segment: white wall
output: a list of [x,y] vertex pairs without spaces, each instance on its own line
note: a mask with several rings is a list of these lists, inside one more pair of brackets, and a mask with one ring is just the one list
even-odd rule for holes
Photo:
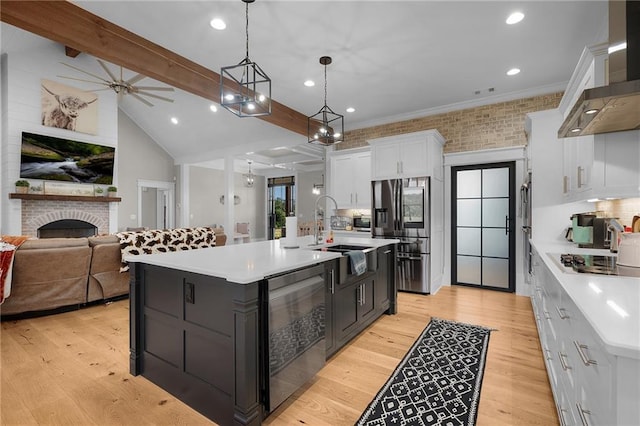
[[[64,62],[88,70],[95,70],[98,65],[94,58],[88,55],[80,55],[76,58],[65,57],[64,46],[52,42],[48,47],[4,55],[2,67],[2,146],[0,157],[1,165],[0,170],[1,227],[2,233],[18,235],[21,231],[21,200],[8,200],[8,194],[14,191],[14,183],[19,178],[21,135],[23,131],[116,147],[116,157],[114,183],[117,187],[118,155],[118,126],[117,105],[115,93],[109,91],[95,92],[99,95],[98,106],[98,135],[92,135],[61,129],[46,127],[41,124],[41,79],[48,79],[84,90],[94,90],[97,86],[87,83],[63,79],[57,75],[71,75],[70,69],[59,63]],[[111,214],[110,232],[115,232],[117,225],[117,214]],[[117,208],[112,202],[111,213],[115,213]],[[41,181],[32,180],[33,185]]]
[[[189,183],[189,226],[209,226],[213,224],[219,225],[224,224],[225,206],[220,202],[220,198],[224,193],[224,171],[195,166],[189,166]],[[244,179],[241,173],[235,173],[234,194],[239,197],[240,201],[235,207],[234,211],[235,223],[244,222],[250,223],[251,239],[265,239],[265,221],[264,206],[266,202],[266,186],[264,177],[256,175],[253,188],[249,188],[244,185]],[[226,231],[227,235],[231,238],[231,232]]]
[[118,195],[122,200],[118,207],[118,230],[123,230],[129,227],[138,227],[138,179],[166,182],[174,182],[174,159],[165,151],[134,122],[123,112],[118,110],[118,148],[116,152],[118,160]]
[[296,214],[299,224],[306,222],[313,221],[314,217],[314,210],[316,201],[319,196],[325,194],[325,188],[320,188],[320,194],[312,194],[313,185],[322,183],[324,171],[316,171],[314,172],[298,172],[296,182],[297,199]]

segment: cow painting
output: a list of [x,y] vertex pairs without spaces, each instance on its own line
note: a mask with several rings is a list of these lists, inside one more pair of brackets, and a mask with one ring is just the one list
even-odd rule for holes
[[89,93],[54,82],[46,80],[42,80],[42,124],[46,126],[64,129],[86,133],[96,134],[97,120],[97,108],[89,108],[97,101],[98,97],[94,94]]

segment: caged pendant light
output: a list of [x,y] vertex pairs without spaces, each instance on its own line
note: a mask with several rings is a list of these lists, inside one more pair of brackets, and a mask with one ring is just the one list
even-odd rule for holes
[[248,12],[249,3],[253,3],[256,0],[242,0],[246,5],[246,56],[239,64],[221,68],[220,95],[222,106],[239,117],[253,117],[271,115],[271,80],[257,64],[249,59],[249,36],[248,27],[249,23]]
[[327,65],[332,64],[332,58],[327,56],[322,56],[319,61],[324,67],[324,105],[319,112],[312,116],[308,117],[308,143],[315,143],[327,146],[339,143],[344,140],[344,116],[333,112],[327,105],[327,82],[326,71]]

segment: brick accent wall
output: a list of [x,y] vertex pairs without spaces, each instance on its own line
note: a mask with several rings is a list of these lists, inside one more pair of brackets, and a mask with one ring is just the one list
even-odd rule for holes
[[345,132],[345,141],[337,146],[337,150],[355,148],[369,145],[367,140],[383,137],[426,130],[435,129],[439,131],[445,139],[444,152],[447,153],[526,145],[527,141],[524,129],[525,117],[527,113],[557,108],[562,97],[563,92],[555,93],[450,112]]
[[71,219],[84,221],[92,224],[98,228],[98,235],[109,233],[109,203],[99,202],[65,201],[35,200],[22,200],[22,235],[37,237],[37,231],[41,226],[54,221],[66,219]]

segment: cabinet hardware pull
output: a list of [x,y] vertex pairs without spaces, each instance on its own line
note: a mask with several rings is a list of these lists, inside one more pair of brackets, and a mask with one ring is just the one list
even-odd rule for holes
[[563,194],[569,193],[568,192],[568,180],[569,180],[568,176],[563,176]]
[[396,173],[399,174],[400,172],[400,162],[397,162],[396,165]]
[[358,294],[357,297],[358,305],[362,306],[363,305],[362,300],[362,285],[359,285],[357,289]]
[[366,303],[366,291],[365,284],[362,284],[362,289],[361,293],[362,297],[362,305],[365,305]]
[[351,193],[350,196],[350,204],[353,204],[353,193]]
[[588,349],[588,346],[586,345],[581,344],[577,341],[573,341],[574,344],[578,352],[581,359],[585,366],[593,365],[597,365],[597,361],[589,359],[585,353],[584,353],[583,349]]
[[358,202],[358,195],[356,192],[355,197],[355,203],[357,206]]
[[553,360],[552,355],[552,351],[548,350],[550,349],[545,349],[545,352],[549,353],[548,354],[547,358],[545,359],[549,360]]
[[330,271],[330,290],[332,295],[335,294],[335,278],[334,271],[332,268]]
[[584,169],[580,166],[578,166],[577,169],[577,184],[578,188],[581,188],[583,186],[582,181],[582,172]]
[[568,370],[572,369],[572,367],[566,364],[565,360],[563,359],[568,356],[567,355],[560,352],[558,352],[560,362],[562,367],[564,371],[568,371]]
[[545,319],[550,320],[552,319],[551,316],[548,311],[543,311],[544,317]]
[[570,316],[566,314],[566,309],[564,308],[560,308],[556,306],[556,309],[559,315],[560,319],[564,320],[570,318]]
[[507,216],[505,216],[505,235],[508,235],[509,231],[509,217]]
[[568,411],[568,410],[561,408],[560,407],[558,411],[559,415],[560,425],[563,426],[567,426],[567,424],[564,418],[564,413]]
[[577,406],[579,416],[581,421],[584,426],[590,426],[590,424],[587,419],[586,415],[590,415],[592,411],[583,409],[580,403],[576,403],[576,408]]

